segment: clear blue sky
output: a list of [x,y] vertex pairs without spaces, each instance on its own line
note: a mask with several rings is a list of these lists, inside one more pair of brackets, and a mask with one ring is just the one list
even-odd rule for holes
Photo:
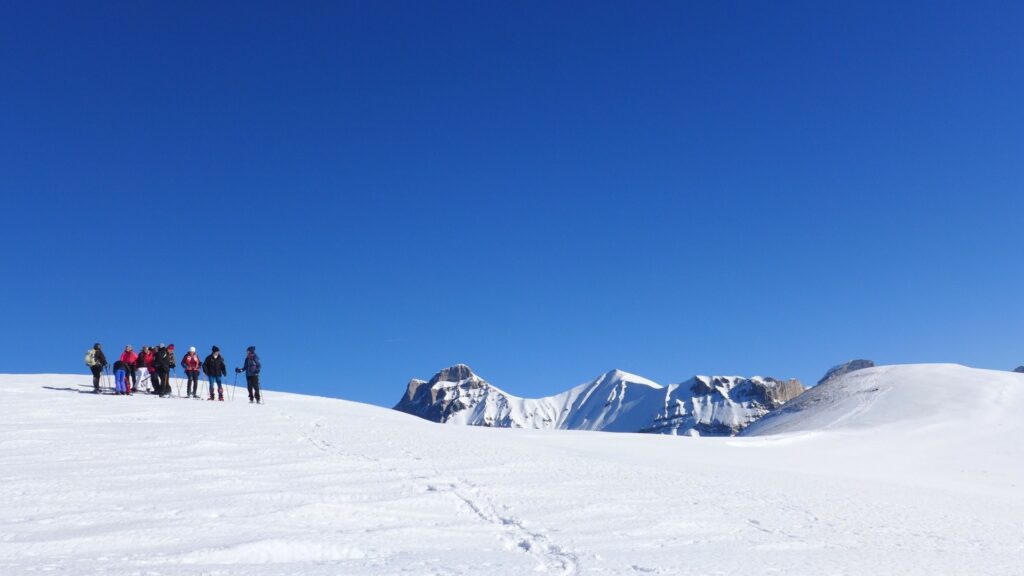
[[1024,4],[1017,2],[618,2],[373,2],[5,2],[0,9],[0,179],[3,288],[0,372],[86,372],[81,356],[95,340],[116,351],[126,343],[220,344],[232,366],[253,343],[265,362],[264,386],[392,405],[410,377],[427,378],[446,365],[463,361],[497,385],[522,396],[555,393],[617,367],[669,384],[699,373],[760,374],[814,381],[831,365],[857,356],[884,363],[947,362],[1010,369],[1024,361]]

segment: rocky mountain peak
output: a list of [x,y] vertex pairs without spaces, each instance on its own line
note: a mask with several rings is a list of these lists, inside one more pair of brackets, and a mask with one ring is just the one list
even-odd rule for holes
[[428,381],[414,379],[409,382],[406,393],[394,409],[420,416],[432,421],[443,422],[462,411],[471,409],[486,398],[491,388],[487,382],[479,377],[465,364],[455,364],[438,372]]
[[469,366],[465,364],[456,364],[441,370],[432,377],[429,383],[432,386],[440,382],[459,382],[470,379],[478,379]]
[[833,367],[827,371],[825,375],[818,381],[818,385],[832,379],[857,370],[874,367],[875,363],[871,360],[861,359],[856,359]]
[[422,386],[427,383],[426,381],[414,378],[409,381],[406,392],[403,398],[402,402],[412,401],[416,394],[418,389]]

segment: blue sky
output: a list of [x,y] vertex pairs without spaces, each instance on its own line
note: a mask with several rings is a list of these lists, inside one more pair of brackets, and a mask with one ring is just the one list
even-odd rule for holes
[[265,365],[265,387],[392,405],[410,377],[427,378],[444,366],[463,361],[497,385],[519,395],[549,395],[618,367],[669,384],[698,373],[791,376],[812,383],[831,365],[857,356],[885,363],[948,362],[1007,369],[1024,362],[1024,266],[1024,34],[1024,7],[1018,2],[867,3],[631,2],[369,2],[7,2],[0,9],[0,188],[3,200],[0,372],[86,372],[81,356],[95,340],[112,349],[161,341],[223,348],[230,363],[239,365],[246,345],[256,345]]

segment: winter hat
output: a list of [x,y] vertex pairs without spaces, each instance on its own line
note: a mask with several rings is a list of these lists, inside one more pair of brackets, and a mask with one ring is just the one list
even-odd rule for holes
[[195,353],[196,352],[196,348],[193,346],[189,348],[189,352],[191,353]]
[[170,344],[168,347],[168,350],[174,350],[175,347],[174,344]]
[[212,345],[212,352],[219,352],[220,350],[218,346],[214,345],[213,347]]
[[160,343],[158,346],[158,348],[165,348],[165,344],[164,343]]
[[255,346],[249,346],[247,349],[247,351],[251,352],[255,352]]
[[101,348],[101,344],[99,343],[95,343],[93,348],[98,350],[99,349]]

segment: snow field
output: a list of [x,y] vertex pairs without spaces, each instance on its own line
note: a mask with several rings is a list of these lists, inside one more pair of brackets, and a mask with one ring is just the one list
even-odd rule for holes
[[[791,413],[785,434],[744,438],[698,438],[589,432],[493,429],[439,425],[390,410],[338,400],[268,392],[266,406],[249,406],[241,390],[234,403],[80,394],[92,386],[89,376],[0,376],[4,407],[0,436],[0,574],[194,575],[460,574],[789,574],[1019,574],[1024,553],[1024,460],[1020,443],[1023,376],[948,367],[886,367],[869,386],[890,390],[868,402],[846,401],[864,387],[823,400],[832,415],[817,417],[815,407]],[[917,398],[925,383],[956,403]],[[796,423],[814,417],[814,426]]]

